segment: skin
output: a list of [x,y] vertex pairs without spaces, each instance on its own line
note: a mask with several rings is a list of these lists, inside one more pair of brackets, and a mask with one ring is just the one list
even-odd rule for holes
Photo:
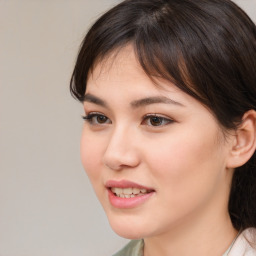
[[[83,165],[113,229],[118,235],[131,239],[137,239],[144,238],[145,245],[144,256],[161,255],[209,255],[223,255],[238,232],[232,227],[228,212],[228,199],[233,170],[227,166],[233,142],[231,134],[225,138],[219,124],[209,110],[196,100],[183,92],[168,81],[158,80],[160,86],[156,86],[144,72],[138,63],[131,47],[127,46],[121,50],[118,54],[114,54],[96,65],[88,79],[86,93],[95,96],[100,99],[100,103],[89,100],[84,101],[85,116],[95,112],[98,116],[86,121],[83,129],[81,143],[81,156]],[[154,189],[154,194],[142,204],[132,209],[119,209],[112,206],[109,201],[105,184],[109,179],[118,181],[126,179]],[[134,104],[134,101],[153,96],[166,97],[173,102],[143,104]],[[156,119],[144,117],[153,114],[160,117]],[[105,103],[103,107],[101,100]]]

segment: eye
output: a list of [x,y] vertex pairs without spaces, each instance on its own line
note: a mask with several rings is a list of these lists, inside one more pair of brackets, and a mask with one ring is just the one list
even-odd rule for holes
[[171,123],[174,122],[173,120],[168,118],[156,115],[146,115],[143,119],[143,120],[142,124],[150,126],[163,126]]
[[109,118],[102,114],[98,113],[91,113],[86,116],[81,117],[86,121],[93,125],[110,124],[111,122]]

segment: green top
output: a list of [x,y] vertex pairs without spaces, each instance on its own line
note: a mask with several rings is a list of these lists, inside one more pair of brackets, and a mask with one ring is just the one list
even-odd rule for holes
[[114,256],[143,256],[143,252],[144,244],[143,240],[132,240],[120,251],[113,255]]

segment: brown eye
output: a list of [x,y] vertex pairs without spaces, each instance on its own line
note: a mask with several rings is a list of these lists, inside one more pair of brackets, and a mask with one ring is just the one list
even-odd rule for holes
[[83,119],[93,125],[110,124],[111,122],[109,118],[104,115],[96,113],[90,113],[92,114],[88,114],[88,115],[83,117]]
[[171,123],[174,122],[172,119],[166,118],[161,116],[155,115],[148,115],[143,118],[142,124],[145,125],[153,127],[163,126]]
[[106,123],[106,121],[109,119],[107,117],[102,115],[97,115],[99,116],[96,116],[97,123],[101,124]]
[[155,117],[150,117],[149,121],[152,126],[158,126],[162,125],[163,121],[163,118],[162,117],[154,116]]

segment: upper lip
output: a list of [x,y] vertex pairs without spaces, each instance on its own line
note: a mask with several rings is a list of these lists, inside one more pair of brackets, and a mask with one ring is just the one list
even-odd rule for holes
[[105,185],[108,188],[114,188],[112,187],[121,188],[137,188],[142,189],[151,190],[153,191],[154,189],[137,183],[127,180],[119,180],[121,181],[113,180],[108,180]]

